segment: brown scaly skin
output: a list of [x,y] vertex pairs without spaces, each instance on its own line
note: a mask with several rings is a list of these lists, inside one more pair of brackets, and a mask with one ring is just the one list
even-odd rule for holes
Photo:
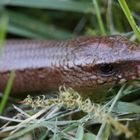
[[66,86],[74,88],[75,90],[93,88],[99,87],[103,85],[111,85],[119,83],[123,83],[140,77],[140,46],[137,44],[126,39],[121,36],[111,36],[109,37],[84,37],[71,40],[63,41],[24,40],[10,40],[6,42],[3,52],[0,58],[0,92],[3,92],[7,82],[9,74],[11,70],[15,70],[16,76],[13,85],[11,93],[30,93],[38,91],[45,91],[49,89],[58,89],[61,85],[65,84]]

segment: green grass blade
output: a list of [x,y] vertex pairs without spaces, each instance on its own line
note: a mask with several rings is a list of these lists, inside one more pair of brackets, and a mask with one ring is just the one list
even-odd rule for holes
[[100,10],[98,5],[97,0],[92,0],[93,2],[93,4],[95,8],[97,19],[98,22],[101,35],[106,35],[105,29],[103,23],[100,12]]
[[45,37],[41,35],[33,32],[27,29],[23,29],[23,28],[16,26],[18,25],[13,24],[9,24],[8,27],[7,31],[8,29],[8,33],[14,34],[22,37],[27,37],[31,38],[36,39],[44,38]]
[[83,140],[84,133],[84,129],[82,125],[79,125],[76,133],[76,139],[79,140]]
[[97,136],[92,133],[85,133],[83,139],[84,140],[95,140],[96,137]]
[[[1,16],[3,17],[0,18],[0,57],[1,59],[1,55],[3,48],[4,42],[6,34],[7,25],[8,21],[8,18],[5,14]],[[8,96],[5,94],[4,94],[2,99],[0,103],[0,114],[1,114],[5,106]],[[1,60],[0,58],[0,62],[1,64]]]
[[30,16],[24,14],[18,13],[11,11],[6,10],[4,11],[9,17],[9,24],[8,29],[7,29],[9,33],[11,33],[22,36],[27,37],[40,39],[41,38],[49,38],[64,39],[69,38],[73,35],[70,32],[66,31],[63,29],[53,27],[53,26],[38,20],[38,19],[30,17]]
[[17,6],[25,7],[40,8],[53,9],[58,10],[71,11],[76,12],[87,13],[91,13],[93,12],[92,3],[90,2],[78,1],[62,0],[10,0],[12,1],[1,0],[0,3],[0,5],[6,6],[4,5]]
[[2,15],[2,17],[0,19],[0,53],[1,55],[2,48],[4,44],[4,40],[6,35],[7,25],[8,21],[8,17],[6,15]]
[[110,124],[106,124],[106,122],[103,122],[101,126],[95,139],[96,140],[108,140],[110,134],[111,126]]
[[107,14],[106,18],[107,22],[107,24],[110,34],[113,34],[114,32],[114,26],[113,21],[112,8],[112,0],[108,0]]
[[138,26],[137,26],[131,13],[125,0],[118,0],[121,7],[123,11],[129,22],[129,23],[131,26],[133,30],[139,41],[140,41],[140,30]]
[[8,97],[10,93],[10,91],[12,87],[13,82],[15,75],[14,71],[13,70],[10,74],[7,85],[5,89],[4,94],[2,100],[0,104],[0,113],[1,115],[3,111],[7,101]]
[[115,97],[108,111],[108,113],[111,113],[117,102],[122,95],[125,87],[127,85],[124,84],[119,91]]
[[[110,132],[110,128],[111,128],[110,124],[106,124],[106,119],[102,124],[99,130],[97,135],[96,140],[101,140],[108,139]],[[108,113],[112,113],[111,112],[115,106],[116,104],[123,92],[125,87],[125,85],[123,85],[117,94],[114,98],[114,99],[109,109],[108,108]]]
[[139,113],[140,115],[140,106],[133,103],[122,102],[118,102],[116,108],[115,106],[115,111],[119,112],[120,113],[125,113],[123,112],[132,113]]

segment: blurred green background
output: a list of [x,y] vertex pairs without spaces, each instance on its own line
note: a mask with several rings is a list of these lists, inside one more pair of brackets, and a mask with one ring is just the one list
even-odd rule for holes
[[[121,34],[130,36],[134,34],[117,0],[98,0],[98,10],[95,6],[94,0],[36,0],[0,0],[0,17],[5,16],[8,20],[8,25],[7,30],[8,34],[7,38],[18,38],[22,37],[23,38],[50,39],[64,39],[73,37],[81,35],[106,35]],[[140,0],[126,0],[127,3],[138,26],[140,22]],[[99,9],[101,15],[101,19],[99,21],[96,17]],[[100,22],[102,22],[102,27],[100,26]]]

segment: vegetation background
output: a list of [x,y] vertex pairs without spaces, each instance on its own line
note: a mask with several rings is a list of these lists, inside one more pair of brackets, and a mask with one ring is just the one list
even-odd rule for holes
[[[0,14],[6,18],[7,18],[8,25],[7,28],[8,38],[22,37],[27,38],[43,38],[63,39],[77,36],[82,35],[108,35],[117,34],[128,35],[132,35],[132,29],[118,1],[119,0],[104,0],[106,1],[100,0],[96,1],[92,0],[41,0],[38,1],[34,0],[11,0],[13,1],[7,0],[1,0],[0,2],[1,10]],[[135,19],[138,26],[140,21],[139,12],[140,3],[138,0],[132,1],[134,0],[125,0],[131,10],[131,13]],[[97,4],[98,1],[98,6]],[[101,13],[101,18],[100,16]]]
[[[3,44],[5,39],[14,38],[46,39],[64,39],[73,38],[79,36],[87,35],[100,36],[106,36],[118,34],[126,37],[133,41],[140,41],[139,25],[140,25],[140,0],[0,0],[0,43]],[[30,139],[37,139],[41,140],[46,139],[69,139],[78,140],[109,139],[113,139],[114,136],[110,137],[112,134],[112,130],[104,128],[109,128],[109,125],[105,126],[104,121],[100,121],[94,120],[96,122],[101,123],[101,127],[99,126],[93,125],[92,131],[86,127],[89,122],[85,120],[88,119],[84,116],[77,121],[72,123],[64,121],[69,126],[63,126],[63,134],[55,127],[58,127],[57,122],[58,120],[57,115],[51,121],[55,124],[54,131],[48,129],[51,127],[46,124],[47,127],[44,132],[41,125],[35,126],[30,125],[26,128],[22,129],[4,139],[15,139],[25,134],[38,128],[42,131],[35,137],[27,138]],[[129,139],[136,140],[140,140],[139,130],[140,132],[140,124],[139,120],[140,116],[140,108],[138,105],[139,102],[134,100],[130,102],[122,102],[118,96],[114,96],[125,92],[128,96],[130,93],[132,98],[134,92],[139,93],[139,88],[135,88],[130,85],[120,90],[116,89],[111,90],[114,94],[110,101],[106,99],[107,103],[103,104],[104,108],[109,106],[113,106],[113,108],[116,104],[119,108],[112,110],[107,109],[107,112],[111,114],[111,116],[119,118],[122,114],[121,120],[125,119],[124,126],[129,126],[132,131],[134,131],[134,135]],[[5,95],[1,100],[0,107],[0,112],[2,113],[4,109],[6,103],[8,99],[8,95],[12,84],[13,74],[11,74]],[[115,137],[115,139],[125,139],[124,135]],[[18,112],[25,115],[25,112],[20,110],[15,107]],[[2,127],[0,130],[1,132],[8,128]],[[32,111],[28,114],[36,114],[38,110],[36,112]],[[17,127],[22,125],[16,122]],[[13,121],[15,126],[15,119],[9,121]],[[1,117],[0,119],[4,120],[6,119]],[[85,122],[80,123],[83,119]],[[71,113],[75,113],[73,109]],[[94,114],[94,118],[97,114]],[[66,114],[61,112],[63,115]],[[60,109],[57,113],[59,113]],[[117,114],[119,111],[119,115]],[[52,116],[55,114],[51,114]],[[128,121],[125,120],[132,120]]]

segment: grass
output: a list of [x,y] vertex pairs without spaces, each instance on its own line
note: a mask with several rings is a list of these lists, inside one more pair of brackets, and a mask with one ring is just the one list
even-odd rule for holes
[[[84,130],[84,126],[85,128],[88,123],[102,123],[102,125],[95,139],[96,140],[100,140],[106,138],[101,136],[104,134],[105,122],[109,127],[107,136],[109,136],[110,132],[114,130],[115,132],[119,134],[123,133],[128,138],[132,136],[132,132],[124,125],[120,123],[119,122],[119,118],[115,117],[114,119],[111,114],[112,110],[119,99],[120,96],[122,96],[123,92],[126,92],[125,88],[127,87],[123,86],[119,91],[118,93],[111,102],[103,105],[101,105],[94,103],[89,99],[87,99],[83,100],[81,96],[71,88],[67,89],[64,86],[64,90],[60,90],[59,96],[57,98],[49,99],[42,97],[38,97],[35,99],[29,96],[24,100],[21,103],[25,105],[30,106],[36,110],[35,112],[30,110],[26,110],[26,112],[15,106],[14,108],[26,119],[20,119],[16,118],[16,116],[12,119],[4,117],[0,117],[1,119],[5,120],[9,120],[9,121],[9,126],[5,125],[3,126],[1,130],[2,132],[6,132],[10,131],[12,135],[6,138],[5,140],[9,140],[18,138],[30,131],[36,129],[34,128],[42,127],[46,130],[48,129],[49,131],[53,133],[54,134],[49,133],[47,136],[58,139],[64,139],[62,138],[77,140],[75,139],[81,140],[85,137],[87,136],[88,137]],[[76,120],[76,119],[72,120],[62,119],[63,120],[60,119],[76,112],[80,112],[81,111],[85,112],[85,115]],[[92,133],[88,133],[92,138],[92,140],[95,136],[96,135]],[[69,111],[65,112],[65,111],[60,112],[61,108],[64,108]],[[10,125],[11,122],[15,122],[17,124],[10,126]],[[113,111],[116,113],[116,116],[119,115],[119,111],[117,112]],[[123,118],[123,120],[127,120],[127,116],[126,118]],[[140,107],[139,109],[139,114],[140,112]],[[29,114],[32,112],[32,115]],[[124,113],[126,112],[124,109]],[[128,113],[132,113],[131,111]],[[131,109],[131,104],[130,107]]]
[[38,8],[43,8],[57,10],[61,10],[62,12],[62,10],[66,12],[67,11],[87,13],[92,13],[93,11],[92,2],[88,1],[90,2],[78,1],[80,2],[76,1],[66,1],[56,0],[58,1],[53,0],[49,1],[51,0],[44,0],[36,1],[32,0],[28,1],[29,0],[23,0],[25,1],[20,0],[4,1],[4,0],[0,2],[0,5],[7,5],[16,6],[23,7]]
[[[0,20],[0,55],[2,53],[3,49],[4,42],[5,38],[7,25],[8,23],[8,19],[6,15],[4,14],[3,14]],[[1,115],[5,107],[6,103],[8,99],[8,96],[10,92],[10,88],[12,83],[12,76],[10,76],[9,81],[7,85],[6,90],[4,93],[3,97],[0,103],[0,113]]]
[[[104,102],[98,103],[93,102],[92,99],[85,100],[76,92],[72,90],[66,89],[64,91],[60,91],[61,94],[55,99],[49,99],[44,97],[35,97],[33,98],[29,96],[19,105],[9,109],[14,109],[15,114],[12,118],[0,116],[0,121],[4,120],[8,122],[0,128],[1,135],[6,135],[6,140],[16,139],[20,137],[27,136],[36,137],[37,140],[42,140],[48,138],[51,140],[67,139],[74,140],[100,140],[109,139],[111,133],[118,135],[123,134],[119,137],[123,139],[130,137],[130,139],[140,139],[140,136],[136,136],[134,133],[131,138],[133,131],[139,133],[140,123],[139,123],[137,131],[136,126],[130,127],[138,119],[140,112],[140,107],[136,103],[123,101],[122,98],[128,96],[133,97],[135,93],[139,93],[139,88],[134,88],[133,85],[124,85],[119,89],[113,88],[109,91],[114,95],[109,99],[105,97]],[[133,38],[134,35],[136,40],[140,41],[139,27],[138,26],[140,22],[139,9],[137,6],[139,4],[139,0],[134,1],[130,0],[128,4],[126,0],[117,0],[119,1],[109,0],[107,3],[100,0],[88,0],[86,1],[82,0],[78,1],[74,0],[72,1],[68,0],[64,1],[60,0],[42,0],[38,1],[30,0],[16,0],[8,1],[2,0],[0,3],[0,15],[2,19],[0,23],[0,40],[2,45],[4,41],[6,29],[8,34],[8,38],[19,37],[37,39],[64,39],[82,35],[105,35],[122,34],[129,38]],[[5,93],[0,104],[0,114],[4,109],[4,107],[8,98],[10,89],[12,85],[14,74],[12,73],[9,79]],[[93,128],[91,130],[90,127],[92,123]],[[96,128],[96,124],[101,124]],[[74,119],[69,119],[70,116]],[[7,136],[8,133],[12,134]]]
[[6,88],[5,86],[5,90],[3,96],[3,97],[0,103],[0,114],[2,114],[6,105],[6,104],[8,100],[8,99],[12,86],[15,75],[14,71],[13,70],[10,74],[7,84]]
[[101,35],[106,35],[105,29],[103,23],[100,12],[99,8],[98,3],[96,0],[92,0],[93,2],[93,4],[95,8],[97,19],[98,22]]
[[137,26],[131,13],[128,7],[126,2],[124,1],[126,0],[119,0],[120,5],[122,8],[122,9],[124,12],[132,28],[134,32],[137,37],[137,38],[140,42],[140,30],[138,26]]

